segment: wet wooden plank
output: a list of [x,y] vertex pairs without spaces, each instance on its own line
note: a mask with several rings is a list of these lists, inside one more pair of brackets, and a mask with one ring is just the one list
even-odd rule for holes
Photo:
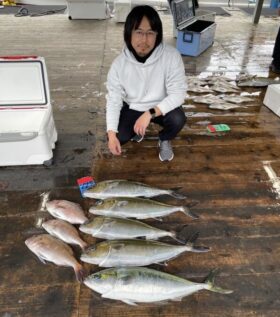
[[24,287],[19,286],[7,287],[4,289],[0,287],[0,312],[1,316],[20,316],[25,317],[34,316],[43,317],[47,316],[54,317],[58,316],[67,317],[73,317],[78,316],[79,306],[78,296],[79,292],[79,285],[64,283],[65,284],[49,285],[43,285],[35,286],[31,284],[27,285]]

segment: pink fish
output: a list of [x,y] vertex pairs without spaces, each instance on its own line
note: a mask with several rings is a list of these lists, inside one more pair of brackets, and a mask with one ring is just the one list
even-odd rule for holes
[[74,224],[82,224],[86,221],[88,220],[84,213],[84,212],[80,205],[66,200],[51,200],[53,201],[48,201],[46,204],[46,208],[51,215],[56,218],[67,221],[68,222]]
[[81,239],[77,230],[74,226],[67,222],[63,220],[57,219],[53,219],[43,223],[42,226],[47,232],[53,236],[58,238],[63,241],[69,244],[79,245],[83,250],[87,247],[87,243]]
[[29,238],[25,241],[26,246],[44,263],[48,261],[60,266],[72,267],[74,270],[78,281],[83,281],[85,274],[85,272],[82,266],[75,258],[72,250],[67,244],[60,240],[48,234],[40,234],[42,235],[33,236]]

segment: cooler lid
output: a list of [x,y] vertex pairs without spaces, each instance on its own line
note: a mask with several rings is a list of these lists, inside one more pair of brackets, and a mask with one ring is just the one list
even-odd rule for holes
[[171,10],[176,28],[181,29],[185,27],[194,21],[195,21],[195,9],[194,5],[193,0],[168,0],[169,5]]
[[48,84],[46,74],[46,70],[44,66],[44,59],[36,57],[15,57],[12,56],[8,57],[0,57],[0,109],[4,106],[40,106],[47,105],[49,97]]

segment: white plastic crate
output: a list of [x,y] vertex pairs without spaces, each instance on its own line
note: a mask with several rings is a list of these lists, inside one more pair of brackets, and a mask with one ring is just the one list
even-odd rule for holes
[[273,84],[268,86],[263,103],[270,109],[278,116],[280,117],[280,84]]
[[0,166],[45,164],[46,165],[52,164],[53,152],[57,138],[57,132],[54,123],[50,98],[49,86],[46,67],[44,58],[33,56],[8,56],[6,57],[0,57],[0,153]]

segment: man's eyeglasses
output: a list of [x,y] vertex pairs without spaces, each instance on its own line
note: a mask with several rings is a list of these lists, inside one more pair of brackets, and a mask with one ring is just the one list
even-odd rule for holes
[[156,31],[152,31],[152,30],[144,32],[145,31],[139,30],[134,30],[133,33],[134,34],[136,38],[141,39],[143,39],[146,35],[148,39],[153,39],[157,36],[157,32]]

